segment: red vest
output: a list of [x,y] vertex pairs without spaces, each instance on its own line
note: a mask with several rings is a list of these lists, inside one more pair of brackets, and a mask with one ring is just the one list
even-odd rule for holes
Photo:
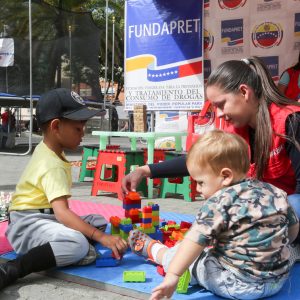
[[[295,192],[296,182],[294,171],[292,167],[290,159],[286,152],[285,147],[286,139],[274,134],[272,136],[272,145],[270,157],[268,165],[263,175],[263,181],[270,183],[287,192],[287,194],[292,194]],[[271,104],[269,109],[273,131],[273,132],[284,135],[286,134],[285,127],[286,118],[291,114],[295,112],[300,112],[300,107],[296,106],[291,106],[279,107],[275,104]],[[235,128],[230,124],[224,121],[220,128],[226,131],[238,134],[246,140],[250,150],[248,127],[240,128]],[[255,176],[255,164],[251,164],[248,174],[249,178]]]
[[300,100],[300,88],[298,84],[298,82],[300,74],[300,70],[295,70],[291,68],[290,68],[286,70],[288,72],[290,80],[289,81],[287,88],[285,92],[286,97],[296,101]]

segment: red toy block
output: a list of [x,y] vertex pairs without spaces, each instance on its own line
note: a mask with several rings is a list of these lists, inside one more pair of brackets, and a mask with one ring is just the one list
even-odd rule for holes
[[162,275],[160,276],[165,276],[166,274],[163,268],[163,266],[159,265],[158,264],[157,269],[158,274]]
[[183,221],[181,221],[180,225],[180,229],[186,229],[184,228],[189,229],[192,225],[192,223]]
[[125,200],[140,201],[141,201],[141,198],[139,193],[137,192],[131,191],[125,196]]
[[111,216],[110,218],[110,222],[113,226],[118,227],[119,227],[119,226],[121,219],[117,216]]
[[152,207],[150,206],[145,206],[144,208],[143,206],[142,213],[151,213],[152,215]]
[[164,246],[165,245],[170,248],[176,246],[174,245],[178,242],[175,240],[173,240],[169,238],[169,239],[166,240],[166,242],[164,242]]

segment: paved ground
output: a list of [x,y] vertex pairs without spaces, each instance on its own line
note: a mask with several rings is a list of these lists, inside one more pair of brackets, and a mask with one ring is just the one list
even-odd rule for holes
[[[142,299],[145,297],[140,297],[135,294],[128,296],[121,296],[122,292],[114,293],[104,289],[104,290],[97,289],[74,283],[37,274],[32,274],[0,292],[0,300],[5,299],[9,300],[16,299],[45,299],[49,300],[54,299],[80,300],[85,299],[118,299],[122,300],[129,299]],[[0,190],[13,191],[22,171],[30,159],[30,155],[23,156],[7,155],[1,155],[0,151]],[[107,203],[115,205],[122,205],[119,200],[111,196],[100,196],[94,197],[90,196],[91,186],[91,182],[77,183],[79,168],[74,168],[73,173],[73,178],[72,199],[97,202],[102,203]],[[169,198],[165,199],[155,199],[155,203],[159,204],[162,211],[178,212],[189,214],[195,214],[200,204],[199,201],[189,203],[180,198]],[[71,161],[79,160],[81,156],[81,147],[78,151],[71,153],[67,153],[67,158]],[[129,147],[129,143],[126,139],[118,138],[112,138],[111,143]],[[97,145],[97,139],[93,137],[84,138],[83,145]],[[14,150],[21,154],[27,152],[27,146],[18,145]],[[34,137],[34,142],[38,141],[40,137]],[[139,147],[145,147],[141,143]],[[147,202],[146,198],[143,202]]]

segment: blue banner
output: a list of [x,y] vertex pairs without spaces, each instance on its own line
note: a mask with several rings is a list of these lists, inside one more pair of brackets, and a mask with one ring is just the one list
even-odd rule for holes
[[203,101],[203,28],[202,24],[203,18],[203,1],[195,0],[176,1],[172,0],[127,0],[126,4],[125,23],[125,53],[126,57],[125,72],[125,101],[126,109],[132,109],[134,104],[145,104],[149,110],[184,110],[201,109]]

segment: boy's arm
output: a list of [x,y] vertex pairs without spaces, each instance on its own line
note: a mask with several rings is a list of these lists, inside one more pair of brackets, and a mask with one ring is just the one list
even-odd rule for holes
[[63,196],[55,199],[51,203],[55,215],[58,221],[64,225],[75,230],[79,231],[88,238],[89,238],[100,243],[104,246],[110,248],[113,252],[116,258],[120,259],[120,253],[125,252],[128,246],[126,241],[119,237],[106,234],[97,229],[91,225],[85,222],[76,214],[70,210],[68,206],[67,197]]
[[205,247],[189,239],[185,238],[180,244],[176,253],[171,262],[163,282],[158,286],[152,290],[152,295],[150,299],[154,300],[157,299],[161,299],[162,297],[166,297],[170,298],[174,292],[178,283],[179,278],[184,272],[202,252]]

